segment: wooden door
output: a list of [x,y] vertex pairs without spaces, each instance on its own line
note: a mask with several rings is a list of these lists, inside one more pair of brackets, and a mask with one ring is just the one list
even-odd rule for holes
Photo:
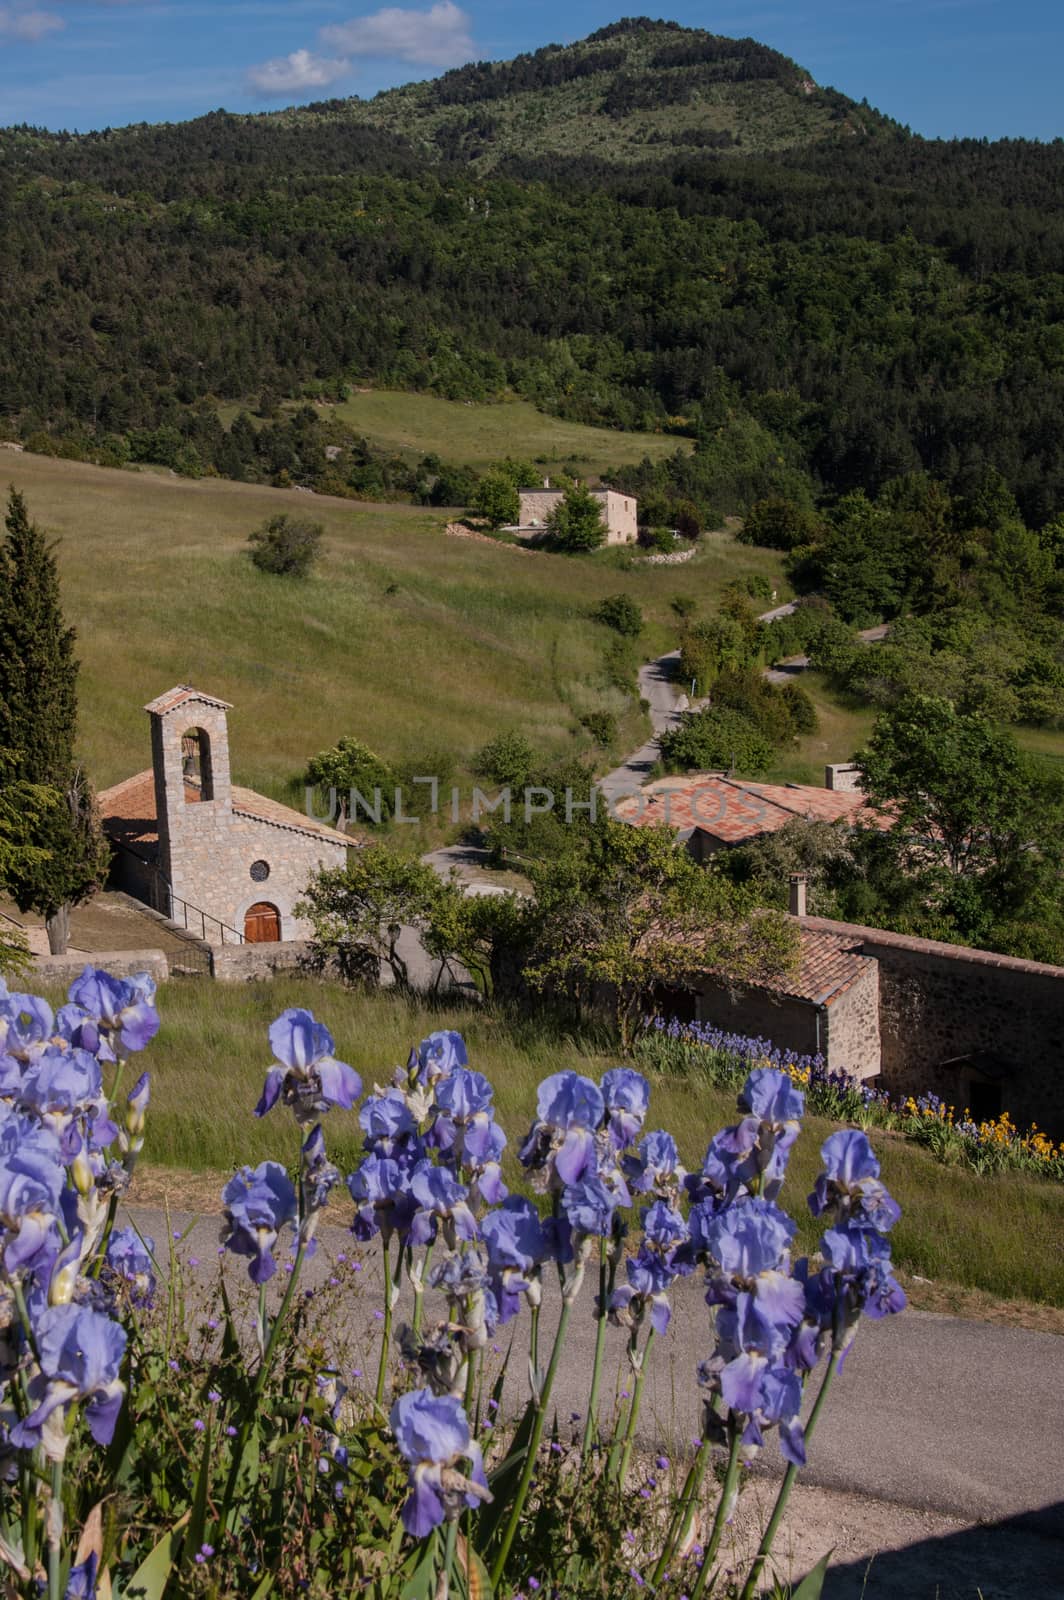
[[279,910],[273,905],[266,902],[259,902],[250,907],[246,914],[244,934],[247,943],[281,942],[281,927]]

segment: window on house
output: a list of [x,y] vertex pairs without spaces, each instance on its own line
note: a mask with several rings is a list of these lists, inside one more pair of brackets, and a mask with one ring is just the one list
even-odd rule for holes
[[207,802],[213,800],[213,786],[209,736],[203,729],[195,728],[186,731],[182,736],[181,743],[182,772],[185,802],[190,803]]

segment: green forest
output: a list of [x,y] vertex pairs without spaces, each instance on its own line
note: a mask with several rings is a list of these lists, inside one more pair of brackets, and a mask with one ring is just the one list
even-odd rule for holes
[[[359,381],[483,402],[511,391],[560,416],[616,428],[676,432],[697,446],[651,472],[635,463],[623,481],[694,497],[708,514],[737,511],[774,492],[811,504],[919,471],[970,494],[990,467],[1004,478],[1029,527],[1041,528],[1064,507],[1064,144],[926,141],[825,91],[804,93],[798,67],[751,41],[713,58],[713,36],[635,21],[567,50],[546,50],[506,69],[469,67],[414,91],[257,118],[217,113],[190,123],[62,137],[23,127],[0,133],[0,262],[6,301],[0,396],[6,431],[37,447],[113,461],[155,459],[178,470],[321,484],[323,451],[274,437],[259,454],[245,427],[222,426],[218,405],[271,411],[279,399],[328,397]],[[490,169],[430,138],[441,95],[465,117],[503,104],[514,71],[533,84],[541,108],[576,94],[587,123],[644,127],[639,159],[609,160],[610,144],[519,154],[502,139]],[[740,145],[697,145],[720,86],[744,92]],[[801,116],[785,146],[772,148],[782,93]],[[330,478],[363,493],[365,463],[352,452]],[[657,111],[684,112],[683,145],[666,143]],[[639,48],[639,73],[617,58]],[[621,93],[640,104],[614,117]]]

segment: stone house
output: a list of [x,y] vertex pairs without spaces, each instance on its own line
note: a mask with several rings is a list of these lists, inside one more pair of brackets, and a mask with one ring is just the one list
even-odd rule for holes
[[[602,519],[606,529],[606,545],[636,543],[638,532],[636,499],[609,489],[591,490],[593,497],[602,507]],[[521,537],[532,537],[545,531],[551,511],[564,499],[564,491],[551,487],[548,478],[541,487],[519,490],[520,507],[518,524],[511,530]]]
[[864,795],[850,781],[851,768],[828,767],[825,787],[793,783],[771,784],[736,779],[717,773],[701,773],[663,779],[617,802],[615,816],[636,826],[668,825],[697,861],[706,861],[720,850],[744,844],[779,830],[795,819],[845,823],[859,820],[889,827],[889,820],[869,810]]
[[181,685],[149,703],[152,767],[99,794],[101,820],[114,852],[113,881],[129,893],[184,924],[213,945],[301,940],[310,934],[309,925],[293,913],[311,877],[320,867],[343,867],[353,841],[330,826],[231,782],[226,702]]

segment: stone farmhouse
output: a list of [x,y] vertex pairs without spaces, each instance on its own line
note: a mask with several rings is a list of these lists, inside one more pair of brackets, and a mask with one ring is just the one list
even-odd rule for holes
[[[592,490],[593,496],[601,506],[607,546],[634,543],[638,536],[637,513],[637,501],[632,497],[607,489]],[[520,537],[532,538],[545,530],[551,512],[564,498],[564,490],[550,487],[550,481],[547,477],[541,487],[519,490],[520,507],[518,524],[510,530]]]
[[99,794],[101,820],[114,852],[113,880],[130,894],[180,923],[213,945],[291,941],[308,937],[311,928],[293,912],[311,877],[320,867],[343,867],[352,839],[294,809],[231,783],[226,702],[187,686],[175,687],[144,707],[150,717],[152,767]]

